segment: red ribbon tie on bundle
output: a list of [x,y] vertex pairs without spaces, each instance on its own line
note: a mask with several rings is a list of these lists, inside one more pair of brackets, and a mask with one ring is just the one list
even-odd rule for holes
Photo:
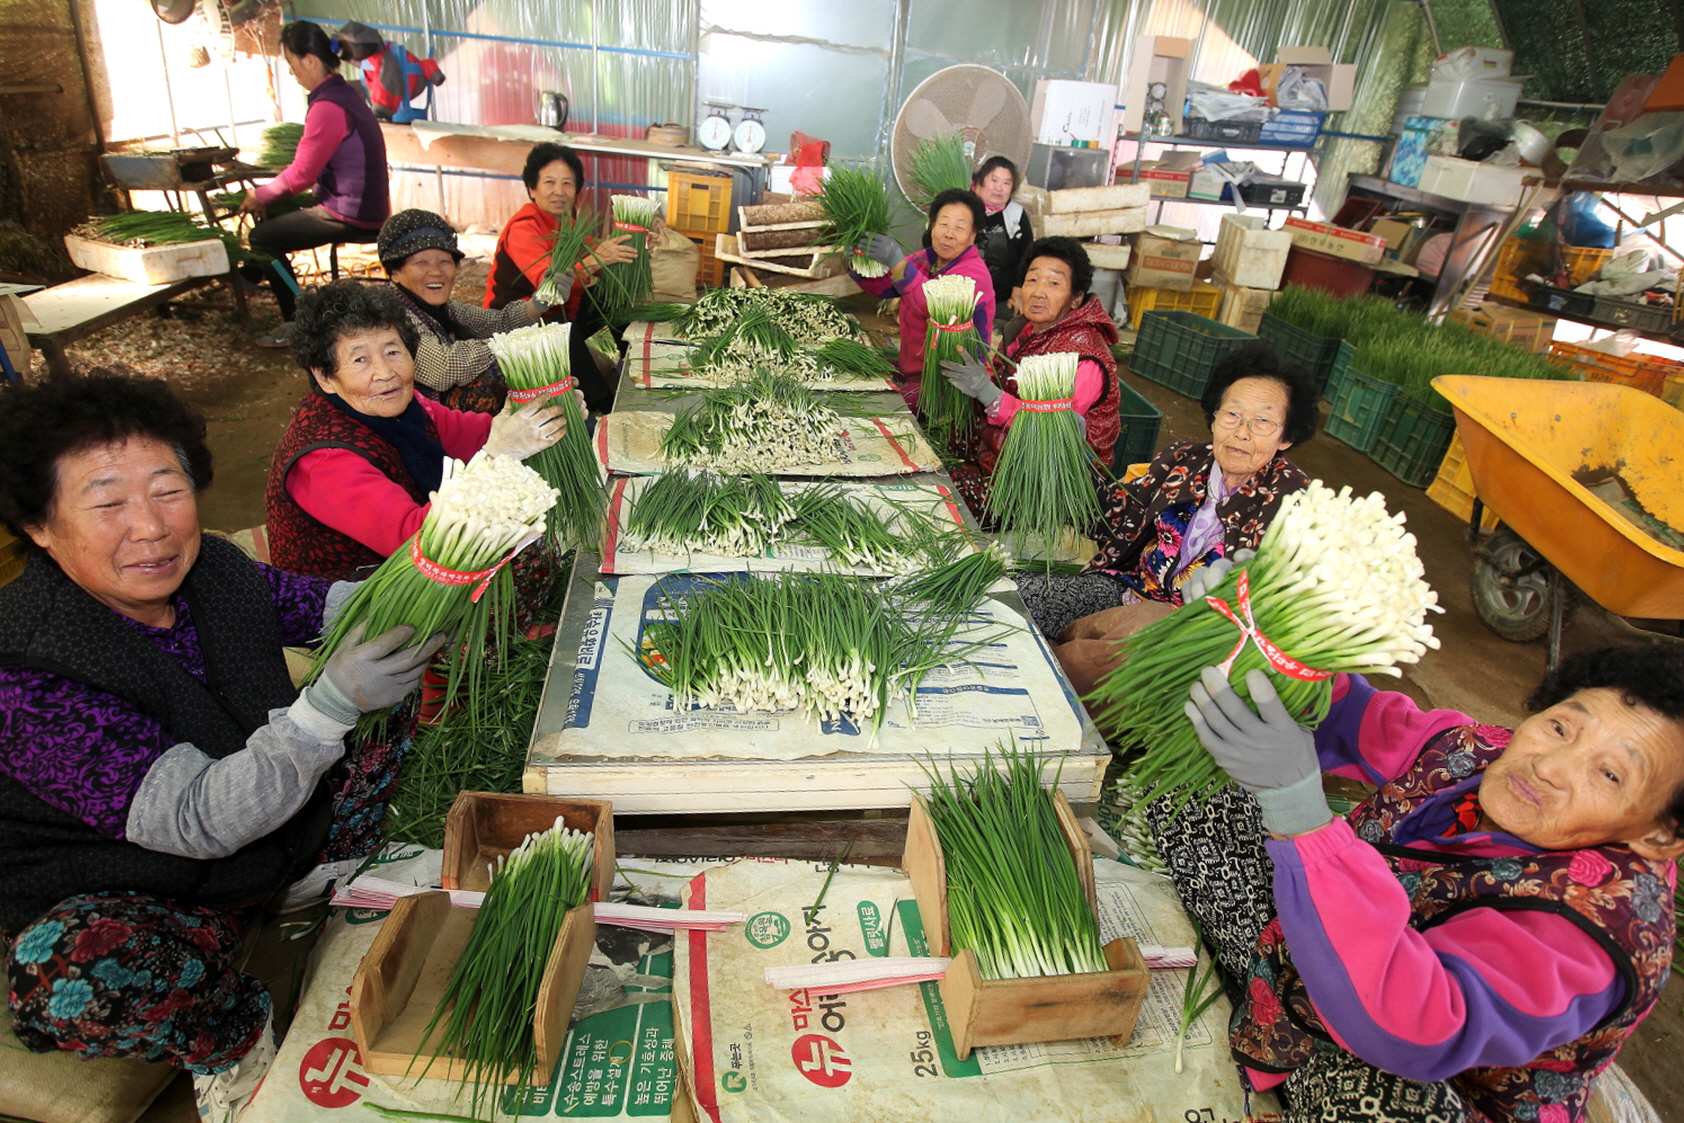
[[1074,407],[1074,398],[1041,400],[1037,401],[1020,399],[1019,407],[1032,412],[1053,412],[1072,411]]
[[961,332],[974,329],[974,322],[970,321],[965,321],[948,325],[937,322],[932,322],[930,326],[939,331],[948,332]]
[[565,393],[573,388],[574,380],[569,376],[557,382],[543,386],[525,390],[511,389],[507,390],[507,398],[522,404]]
[[1302,681],[1321,681],[1333,677],[1334,672],[1317,670],[1309,667],[1284,652],[1264,636],[1255,623],[1249,595],[1249,571],[1241,570],[1236,599],[1243,621],[1225,601],[1213,596],[1204,598],[1211,606],[1237,626],[1241,632],[1240,638],[1220,668],[1225,677],[1229,672],[1248,641],[1253,642],[1271,668],[1281,674]]
[[434,582],[442,585],[459,586],[479,583],[470,596],[470,603],[478,603],[499,571],[511,561],[517,551],[512,551],[490,569],[474,572],[456,571],[442,566],[422,555],[418,534],[410,539],[410,557],[420,572]]
[[613,225],[616,230],[636,233],[638,232],[647,233],[651,232],[649,227],[619,221],[615,221]]

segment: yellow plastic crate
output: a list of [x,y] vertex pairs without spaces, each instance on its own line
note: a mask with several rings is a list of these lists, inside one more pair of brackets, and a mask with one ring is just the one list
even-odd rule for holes
[[24,570],[26,552],[24,544],[4,528],[0,526],[0,586],[4,586],[19,576]]
[[1129,309],[1131,330],[1138,332],[1144,315],[1148,311],[1185,311],[1210,319],[1216,319],[1222,302],[1222,289],[1210,281],[1195,281],[1191,290],[1186,292],[1126,285],[1126,297]]
[[722,177],[674,170],[668,173],[666,223],[671,229],[690,236],[701,235],[710,235],[729,231],[732,179],[729,175]]
[[[1476,496],[1470,470],[1466,466],[1465,451],[1458,432],[1452,438],[1436,477],[1426,490],[1427,496],[1466,525],[1472,514],[1472,506]],[[1487,508],[1482,512],[1481,529],[1491,530],[1499,524],[1491,509]]]

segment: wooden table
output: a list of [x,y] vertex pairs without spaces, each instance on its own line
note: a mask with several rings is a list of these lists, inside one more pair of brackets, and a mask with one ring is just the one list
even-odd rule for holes
[[70,367],[64,347],[118,322],[165,303],[189,291],[219,281],[229,284],[243,325],[249,327],[249,315],[239,282],[232,273],[221,276],[189,278],[161,285],[149,286],[101,274],[89,274],[66,283],[47,288],[22,297],[39,326],[26,331],[30,345],[42,351],[49,371],[55,374],[68,374]]

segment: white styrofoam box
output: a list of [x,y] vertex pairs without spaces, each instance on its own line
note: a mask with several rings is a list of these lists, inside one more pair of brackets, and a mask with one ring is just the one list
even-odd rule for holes
[[1441,156],[1431,156],[1426,159],[1418,189],[1424,192],[1466,202],[1499,206],[1518,205],[1523,189],[1522,179],[1535,170],[1523,167],[1508,167]]
[[1128,245],[1114,245],[1095,243],[1090,243],[1083,246],[1091,264],[1097,269],[1121,270],[1127,268],[1133,248]]
[[1511,76],[1514,51],[1497,48],[1470,46],[1464,46],[1439,57],[1433,64],[1431,77],[1448,79],[1469,78],[1497,78]]
[[1508,119],[1514,116],[1517,100],[1526,78],[1473,78],[1458,80],[1429,80],[1420,111],[1422,116],[1455,120],[1470,116],[1486,120]]
[[1122,125],[1125,132],[1139,133],[1143,122],[1147,90],[1152,83],[1161,82],[1167,87],[1163,106],[1171,121],[1175,135],[1183,132],[1182,118],[1191,66],[1192,40],[1168,36],[1137,36],[1127,68],[1123,91]]
[[193,277],[221,276],[229,272],[230,266],[226,245],[219,239],[141,248],[123,247],[67,234],[64,240],[70,260],[80,268],[149,286],[165,284]]
[[1147,184],[1115,184],[1110,186],[1058,190],[1047,193],[1046,214],[1059,214],[1092,211],[1109,211],[1140,207],[1148,205],[1150,192]]
[[1054,79],[1043,79],[1037,82],[1031,108],[1031,130],[1037,143],[1068,146],[1077,141],[1092,141],[1108,149],[1115,139],[1114,114],[1119,91],[1115,85]]
[[1036,237],[1066,236],[1076,238],[1088,238],[1103,234],[1137,233],[1145,228],[1145,206],[1108,211],[1057,215],[1031,216],[1031,225]]
[[1291,232],[1283,229],[1271,230],[1266,228],[1266,217],[1253,215],[1224,215],[1220,223],[1213,258],[1214,267],[1234,285],[1242,288],[1271,290],[1278,289],[1292,244]]

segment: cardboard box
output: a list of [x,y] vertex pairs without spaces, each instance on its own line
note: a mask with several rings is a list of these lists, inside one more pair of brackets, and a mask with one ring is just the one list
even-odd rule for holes
[[1122,130],[1135,135],[1141,131],[1149,85],[1161,81],[1166,87],[1163,108],[1170,117],[1175,135],[1183,133],[1183,112],[1191,66],[1192,40],[1167,36],[1141,36],[1136,38],[1123,86]]
[[1324,47],[1282,47],[1277,48],[1277,61],[1258,66],[1265,93],[1275,103],[1276,89],[1286,65],[1295,65],[1304,69],[1310,76],[1320,79],[1328,89],[1328,111],[1335,112],[1351,109],[1357,70],[1356,64],[1335,64],[1328,49]]
[[1374,221],[1370,226],[1370,233],[1382,238],[1386,244],[1385,256],[1401,260],[1402,254],[1416,228],[1413,224],[1396,219],[1382,218]]
[[1386,243],[1381,237],[1349,229],[1296,217],[1289,217],[1284,226],[1291,234],[1293,246],[1366,265],[1373,265],[1383,259]]
[[1257,333],[1261,318],[1275,294],[1275,290],[1246,287],[1234,284],[1218,271],[1214,281],[1223,295],[1216,318],[1219,322],[1253,334]]
[[1412,116],[1406,119],[1391,161],[1389,176],[1392,182],[1411,187],[1417,186],[1427,157],[1432,151],[1435,136],[1442,127],[1454,123],[1438,118],[1423,116]]
[[1137,237],[1127,275],[1129,285],[1186,292],[1192,289],[1197,265],[1204,246],[1198,239],[1196,231],[1166,226],[1153,226]]
[[1227,181],[1218,177],[1206,167],[1202,167],[1192,173],[1188,184],[1187,197],[1215,201],[1221,199],[1223,190],[1227,185]]
[[1118,97],[1118,87],[1108,84],[1043,78],[1036,85],[1031,108],[1031,131],[1037,143],[1058,146],[1080,146],[1082,142],[1091,142],[1094,147],[1110,148],[1115,139],[1115,107]]
[[1254,215],[1223,215],[1212,260],[1214,270],[1226,277],[1231,284],[1245,289],[1277,290],[1292,244],[1292,234],[1284,229],[1268,230],[1266,217]]
[[1196,166],[1170,160],[1142,162],[1138,170],[1138,180],[1133,168],[1119,169],[1118,177],[1120,182],[1127,184],[1144,184],[1152,198],[1186,198]]
[[1418,188],[1422,192],[1471,203],[1498,206],[1516,206],[1520,200],[1525,176],[1535,174],[1533,169],[1522,167],[1506,167],[1445,156],[1429,156],[1426,161]]

